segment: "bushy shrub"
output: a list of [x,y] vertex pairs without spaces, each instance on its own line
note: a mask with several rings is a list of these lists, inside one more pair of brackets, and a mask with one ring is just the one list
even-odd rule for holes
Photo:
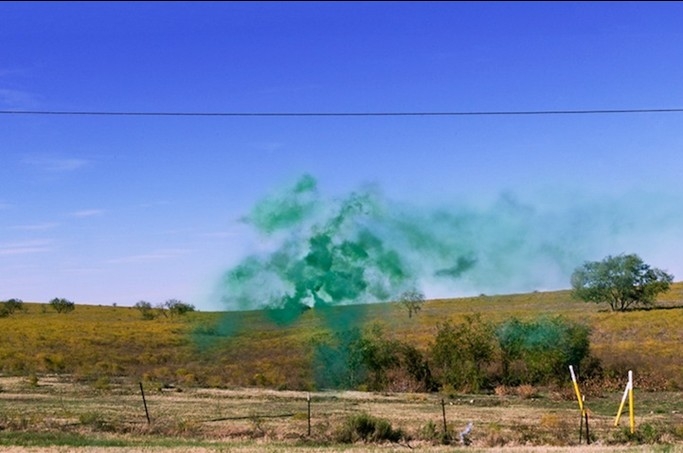
[[436,390],[437,386],[432,378],[429,367],[421,352],[411,345],[385,336],[382,326],[374,323],[365,332],[357,328],[321,337],[314,345],[314,360],[316,372],[316,383],[319,388],[361,388],[374,391],[380,391],[396,387],[396,379],[408,382],[411,388],[430,391]]
[[134,305],[135,308],[139,310],[141,314],[143,319],[147,320],[151,320],[157,318],[157,313],[150,302],[144,301],[141,300]]
[[181,316],[196,310],[194,306],[176,299],[170,299],[165,302],[164,306],[168,311],[171,317],[177,316]]
[[361,333],[359,328],[348,330],[322,336],[314,341],[314,375],[317,388],[356,388],[366,381],[368,372],[367,368],[363,362],[361,354]]
[[494,329],[492,325],[481,320],[480,314],[465,317],[465,323],[456,326],[449,321],[439,324],[436,336],[431,348],[432,359],[441,384],[447,384],[456,389],[472,391],[477,391],[488,385],[488,378],[485,367],[495,359],[495,340]]
[[75,308],[75,303],[69,300],[62,298],[53,298],[48,304],[58,313],[67,313],[73,311]]
[[0,302],[0,317],[6,317],[12,315],[15,311],[24,311],[23,300],[13,298],[6,301]]
[[502,369],[504,383],[509,385],[530,384],[546,384],[565,379],[569,365],[579,366],[589,355],[589,328],[584,325],[571,322],[560,317],[554,318],[542,318],[532,321],[524,322],[514,318],[501,324],[496,330],[496,334],[501,351]]
[[377,418],[365,413],[361,413],[349,417],[341,428],[335,433],[335,441],[342,443],[354,443],[359,441],[380,443],[383,442],[398,442],[406,437],[405,433],[400,429],[394,429],[388,420]]
[[437,383],[434,379],[428,361],[423,353],[414,346],[406,343],[401,343],[400,348],[400,362],[401,366],[412,380],[414,382],[416,391],[429,392],[435,391],[439,388]]

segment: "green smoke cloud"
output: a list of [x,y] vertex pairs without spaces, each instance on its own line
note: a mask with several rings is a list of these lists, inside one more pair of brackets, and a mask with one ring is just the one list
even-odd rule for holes
[[240,309],[271,308],[277,322],[289,322],[308,307],[321,308],[343,304],[372,302],[387,300],[415,282],[416,271],[408,260],[404,259],[395,246],[387,244],[380,231],[386,215],[381,197],[371,191],[356,192],[343,199],[326,203],[317,192],[317,182],[310,176],[306,175],[284,194],[264,199],[245,220],[265,236],[279,235],[280,243],[270,254],[249,256],[224,275],[223,282],[223,298],[233,307]]
[[[388,199],[376,188],[365,188],[336,199],[326,198],[319,192],[317,180],[306,174],[289,188],[260,201],[243,220],[263,238],[268,250],[248,255],[224,274],[219,285],[219,293],[229,310],[265,309],[275,323],[285,325],[294,322],[310,308],[328,327],[332,335],[312,346],[312,367],[318,387],[354,386],[362,376],[363,368],[353,354],[368,303],[397,300],[404,291],[415,290],[435,298],[434,290],[444,289],[448,292],[438,297],[452,297],[465,294],[526,292],[538,289],[568,288],[571,272],[585,260],[601,258],[606,255],[650,249],[657,240],[673,249],[677,248],[662,241],[683,237],[681,203],[678,199],[655,196],[631,195],[616,199],[583,199],[574,195],[537,200],[535,204],[521,202],[513,194],[505,193],[489,206],[457,205],[438,207],[397,203]],[[250,326],[240,326],[233,317],[227,316],[219,329],[222,335],[233,335]],[[542,329],[525,332],[529,345],[545,334]]]
[[663,231],[669,231],[669,236],[681,234],[681,205],[678,200],[631,195],[609,200],[582,199],[572,196],[534,204],[521,202],[512,194],[502,194],[491,206],[476,207],[463,205],[438,208],[397,203],[387,199],[377,188],[366,188],[337,199],[328,199],[321,195],[316,179],[306,174],[290,188],[259,202],[244,220],[273,246],[270,251],[248,256],[224,274],[219,288],[220,296],[231,310],[271,308],[277,322],[291,322],[307,309],[395,300],[406,290],[419,289],[429,297],[432,289],[446,288],[451,294],[511,292],[568,287],[571,271],[585,260],[623,252],[640,252],[639,248]]

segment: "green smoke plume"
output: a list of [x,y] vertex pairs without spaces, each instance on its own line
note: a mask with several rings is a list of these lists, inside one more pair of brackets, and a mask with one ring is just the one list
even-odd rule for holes
[[[264,250],[247,256],[224,274],[217,290],[229,310],[265,309],[275,323],[285,325],[295,322],[309,308],[330,327],[331,336],[314,347],[312,364],[318,386],[350,385],[359,380],[363,371],[353,353],[368,303],[397,300],[404,291],[416,290],[435,298],[435,290],[448,291],[438,297],[492,293],[526,292],[541,289],[568,288],[571,272],[584,261],[626,251],[638,252],[640,248],[683,235],[680,199],[646,196],[625,196],[619,199],[582,199],[574,195],[524,203],[511,194],[503,194],[489,206],[454,205],[445,208],[392,202],[375,187],[365,188],[336,199],[326,198],[320,193],[316,179],[306,174],[288,189],[260,201],[243,220],[259,234]],[[249,326],[238,326],[228,317],[220,330],[225,336],[236,333]],[[531,329],[525,341],[530,344],[543,331]]]
[[532,291],[538,289],[568,288],[571,272],[585,260],[622,252],[638,252],[640,246],[681,234],[681,204],[671,198],[629,195],[618,199],[594,200],[571,196],[533,204],[520,202],[514,195],[504,193],[491,206],[476,207],[463,205],[438,208],[397,203],[385,198],[376,187],[364,188],[339,199],[328,199],[321,195],[315,178],[305,174],[290,188],[260,201],[244,219],[270,246],[269,251],[250,255],[224,274],[219,288],[220,296],[231,310],[270,308],[277,322],[291,322],[307,309],[395,300],[405,290],[419,290],[429,297],[435,288],[450,291],[450,296],[470,294]]
[[342,304],[354,304],[388,300],[406,288],[415,284],[416,271],[393,244],[387,243],[380,232],[386,217],[381,197],[371,191],[356,192],[341,200],[330,203],[325,203],[318,194],[316,181],[306,174],[285,194],[262,200],[245,220],[265,236],[278,236],[280,243],[270,254],[249,256],[224,275],[223,282],[224,298],[232,307],[240,309],[270,308],[277,322],[290,322],[306,309],[312,307],[321,309]]

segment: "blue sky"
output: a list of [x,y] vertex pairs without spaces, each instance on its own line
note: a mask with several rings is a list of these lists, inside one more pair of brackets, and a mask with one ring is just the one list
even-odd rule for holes
[[[484,263],[507,221],[499,201],[510,200],[532,213],[516,242],[561,250],[566,259],[559,265],[549,264],[521,246],[512,255],[519,270],[495,286],[476,273],[442,285],[425,278],[420,287],[431,297],[569,287],[570,266],[610,254],[636,253],[657,267],[683,276],[683,113],[650,114],[400,117],[183,117],[0,115],[0,297],[42,302],[61,296],[79,303],[132,305],[141,299],[156,303],[177,297],[205,310],[224,309],[214,290],[223,273],[251,253],[266,253],[274,238],[264,238],[242,221],[260,200],[288,187],[304,174],[313,175],[324,200],[334,200],[371,183],[386,199],[417,212],[476,212],[493,223],[466,239],[488,245],[476,249]],[[0,11],[0,111],[199,112],[439,112],[683,108],[683,4],[676,2],[377,2],[215,2],[1,2]]]

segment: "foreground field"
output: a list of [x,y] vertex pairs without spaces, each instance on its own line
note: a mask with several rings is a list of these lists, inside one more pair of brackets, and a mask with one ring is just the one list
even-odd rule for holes
[[[453,451],[459,448],[469,451],[563,451],[568,446],[573,451],[603,452],[608,451],[683,451],[683,392],[636,392],[636,434],[628,432],[628,413],[615,428],[614,419],[621,397],[620,392],[606,393],[589,399],[591,446],[579,445],[579,412],[571,392],[497,395],[383,394],[360,392],[303,392],[256,389],[145,389],[150,422],[148,423],[139,386],[131,382],[112,383],[108,389],[101,390],[60,377],[47,376],[37,382],[19,378],[0,378],[0,448],[4,451],[174,451],[304,452],[406,451],[410,448],[427,451]],[[365,414],[386,420],[408,437],[398,442],[342,444],[339,437],[349,417]],[[471,422],[473,426],[467,447],[462,445],[458,434]],[[452,445],[441,445],[444,412]],[[307,398],[311,396],[310,435]]]
[[[642,451],[683,452],[683,283],[676,283],[653,309],[614,313],[600,306],[573,300],[567,291],[426,301],[418,315],[410,317],[400,303],[309,310],[284,323],[265,312],[191,313],[184,316],[145,319],[136,308],[77,305],[75,312],[60,315],[43,304],[25,303],[25,310],[0,319],[0,450],[44,452],[141,451],[318,452],[405,451],[410,448],[428,451],[546,451],[631,452]],[[491,386],[479,394],[466,394],[444,387],[435,393],[403,392],[324,392],[314,384],[311,346],[330,331],[344,332],[353,327],[381,326],[388,337],[400,339],[426,352],[439,324],[447,320],[457,323],[474,313],[487,322],[499,322],[513,317],[524,320],[544,316],[558,316],[590,326],[590,349],[605,373],[597,380],[581,380],[590,416],[591,445],[579,444],[579,415],[568,372],[549,388]],[[375,417],[404,434],[398,442],[347,443],[351,418]],[[634,371],[636,394],[636,433],[629,433],[627,413],[618,428],[613,426],[628,370]],[[461,444],[459,434],[471,421],[473,428],[466,447]],[[139,385],[146,391],[151,423],[146,418]],[[311,425],[308,429],[307,391],[311,391]],[[443,445],[444,431],[451,437],[450,445]],[[445,408],[447,431],[442,427]]]

